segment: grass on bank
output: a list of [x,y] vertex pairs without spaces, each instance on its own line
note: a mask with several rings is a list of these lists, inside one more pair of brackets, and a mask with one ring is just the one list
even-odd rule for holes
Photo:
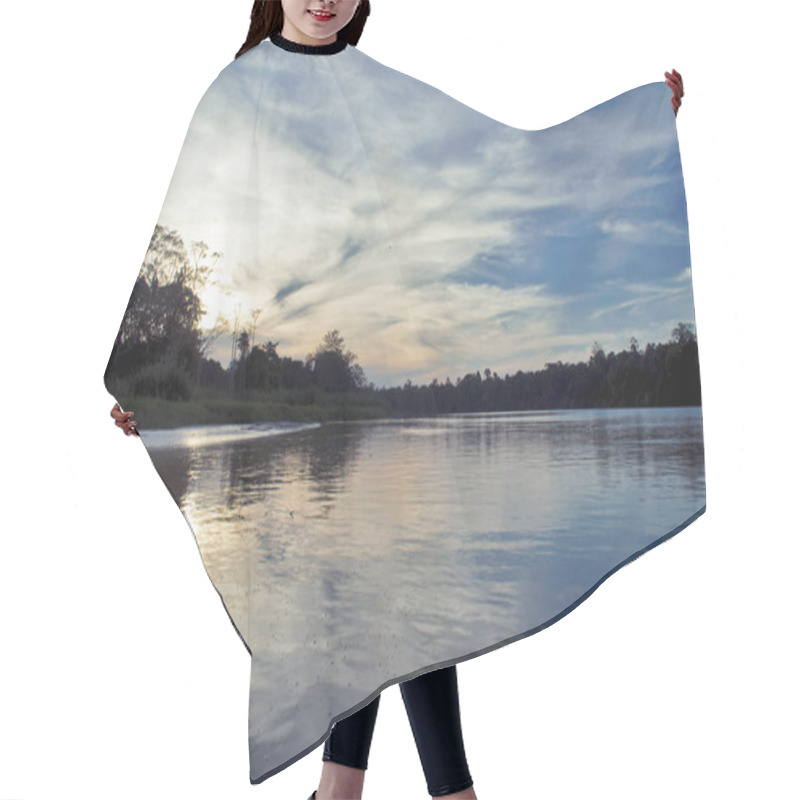
[[220,394],[201,394],[189,400],[169,401],[154,397],[117,394],[116,398],[124,410],[134,412],[134,418],[142,429],[162,429],[196,425],[291,421],[296,422],[315,422],[387,418],[392,416],[390,409],[371,398],[362,397],[354,393],[326,393],[315,390],[277,390],[267,394],[248,390],[243,397],[232,397]]

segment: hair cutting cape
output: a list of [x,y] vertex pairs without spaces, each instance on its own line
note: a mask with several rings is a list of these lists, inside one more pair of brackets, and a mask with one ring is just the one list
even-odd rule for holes
[[141,441],[196,537],[205,567],[252,659],[249,724],[251,782],[261,782],[323,743],[334,723],[366,705],[385,687],[490,651],[541,630],[576,607],[616,570],[685,527],[705,510],[703,437],[685,197],[670,89],[662,81],[632,89],[563,123],[534,132],[495,121],[430,86],[382,65],[352,46],[294,47],[273,36],[222,69],[196,108],[105,373],[105,386],[138,421]]

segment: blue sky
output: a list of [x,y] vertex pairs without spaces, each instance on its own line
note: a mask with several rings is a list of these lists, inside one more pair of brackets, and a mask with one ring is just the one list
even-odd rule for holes
[[[181,232],[186,243],[200,239],[222,254],[203,300],[207,310],[204,326],[210,327],[219,314],[248,323],[251,309],[261,309],[255,339],[277,341],[280,354],[301,358],[314,349],[328,330],[338,329],[370,379],[380,386],[443,379],[488,367],[500,373],[541,368],[547,361],[585,361],[595,340],[611,351],[626,348],[632,335],[641,343],[666,340],[677,321],[694,322],[685,202],[669,89],[657,82],[625,93],[563,123],[541,131],[525,131],[499,123],[419,81],[387,68],[352,47],[331,57],[284,52],[267,40],[224,69],[200,101],[185,142],[158,222]],[[230,352],[230,337],[221,337],[213,354],[225,365]]]

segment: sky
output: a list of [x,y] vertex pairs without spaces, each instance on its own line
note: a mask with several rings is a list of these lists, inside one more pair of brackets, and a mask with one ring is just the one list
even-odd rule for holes
[[[533,132],[500,123],[426,84],[382,65],[357,49],[313,59],[282,50],[267,40],[224,68],[200,100],[182,148],[158,222],[179,232],[186,243],[202,241],[220,255],[202,299],[207,312],[200,325],[210,327],[220,315],[250,327],[251,310],[259,309],[255,342],[277,341],[279,354],[301,359],[314,350],[328,330],[337,329],[375,386],[441,381],[488,368],[500,374],[542,368],[548,361],[586,361],[596,341],[607,351],[627,349],[633,336],[640,345],[667,340],[677,322],[694,323],[686,207],[670,90],[661,82],[639,86],[553,127]],[[219,337],[210,354],[227,366],[231,348],[230,335]]]
[[[626,0],[537,5],[507,0],[491,37],[475,29],[486,3],[426,4],[427,25],[403,12],[425,0],[377,0],[360,48],[505,120],[533,127],[559,122],[631,87],[662,78],[663,69],[677,67],[687,88],[678,123],[688,198],[703,391],[709,511],[683,533],[614,575],[577,610],[542,633],[458,666],[464,733],[478,797],[585,797],[613,784],[616,798],[784,797],[797,788],[792,721],[798,717],[795,565],[800,554],[789,520],[795,517],[797,430],[791,423],[795,391],[784,348],[763,344],[794,341],[795,297],[790,257],[795,251],[797,165],[791,5],[768,1],[758,9],[679,0],[665,7]],[[26,391],[5,393],[7,513],[2,541],[3,678],[0,684],[0,797],[96,800],[116,798],[305,798],[319,783],[321,747],[260,787],[249,786],[246,740],[250,662],[203,567],[196,544],[140,441],[119,432],[108,414],[113,401],[101,378],[196,101],[244,39],[252,2],[142,0],[135,7],[92,0],[38,4],[5,4],[1,10],[10,120],[4,179],[9,205],[6,339],[27,344],[7,347],[9,374],[24,376]],[[400,693],[395,685],[383,693],[364,797],[424,797],[424,780]],[[53,353],[48,369],[31,369],[31,352]],[[678,768],[663,769],[665,751]],[[753,378],[753,363],[770,381]]]

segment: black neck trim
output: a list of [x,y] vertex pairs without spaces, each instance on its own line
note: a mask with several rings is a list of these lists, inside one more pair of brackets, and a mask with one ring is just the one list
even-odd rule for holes
[[346,48],[348,43],[346,38],[339,36],[335,42],[321,45],[308,45],[295,42],[284,37],[278,32],[270,36],[271,42],[277,46],[290,52],[302,53],[312,55],[328,55],[340,52]]

